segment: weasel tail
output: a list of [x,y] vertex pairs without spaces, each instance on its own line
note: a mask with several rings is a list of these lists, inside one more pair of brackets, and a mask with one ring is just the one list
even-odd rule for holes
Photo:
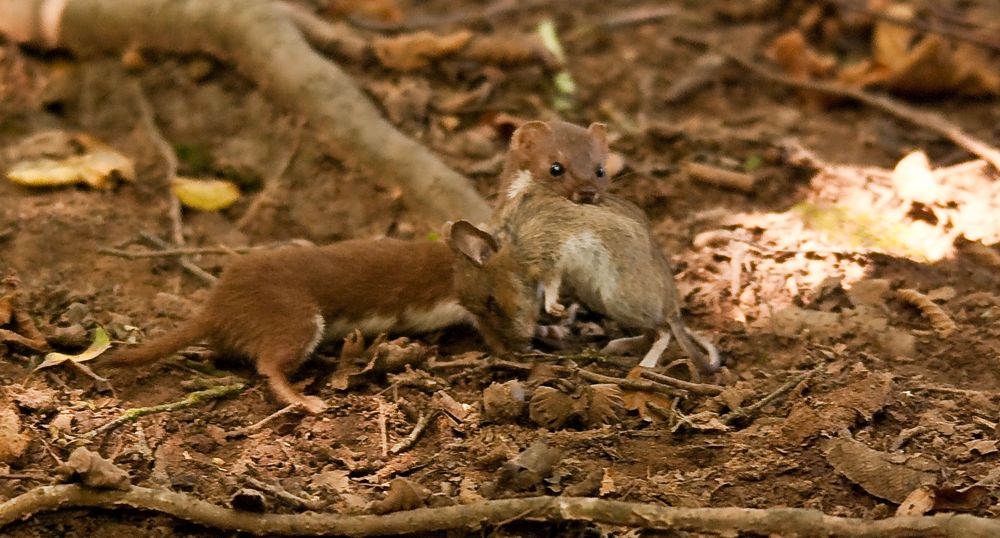
[[137,347],[129,348],[119,348],[108,355],[108,360],[113,363],[126,364],[142,364],[154,361],[167,356],[187,346],[197,342],[209,336],[209,324],[199,316],[186,321],[177,328],[143,343]]

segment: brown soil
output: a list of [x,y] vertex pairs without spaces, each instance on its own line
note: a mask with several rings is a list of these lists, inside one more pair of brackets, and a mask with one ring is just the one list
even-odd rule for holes
[[[920,456],[938,488],[963,488],[986,478],[984,492],[961,508],[979,516],[1000,516],[994,481],[1000,388],[1000,272],[972,242],[1000,243],[1000,193],[988,168],[940,169],[973,159],[947,141],[872,109],[837,102],[824,108],[806,104],[793,89],[761,81],[735,66],[724,67],[688,99],[672,104],[664,96],[703,51],[669,37],[671,32],[689,32],[754,51],[797,21],[802,9],[785,1],[786,13],[731,18],[710,1],[645,24],[600,26],[632,3],[517,11],[473,29],[530,32],[546,14],[556,20],[578,88],[577,104],[562,117],[581,124],[605,120],[626,166],[613,188],[642,206],[654,222],[657,238],[674,263],[689,325],[719,344],[728,368],[710,381],[732,388],[719,397],[689,395],[594,430],[577,423],[549,432],[526,417],[492,422],[482,415],[482,391],[492,383],[528,377],[507,369],[437,369],[418,364],[417,373],[373,377],[346,390],[333,389],[331,363],[314,359],[294,377],[307,393],[321,395],[332,407],[321,416],[283,415],[249,436],[227,438],[223,433],[252,424],[280,409],[261,378],[241,362],[221,361],[206,375],[202,353],[129,371],[88,363],[110,383],[99,383],[66,364],[28,375],[44,354],[0,342],[0,409],[16,410],[28,448],[0,468],[0,501],[52,480],[54,466],[85,441],[78,437],[129,409],[181,400],[199,377],[239,376],[250,381],[242,394],[187,409],[153,415],[100,435],[88,445],[130,472],[134,483],[183,491],[226,506],[248,472],[292,492],[321,499],[329,510],[357,512],[384,496],[393,477],[407,477],[440,497],[465,502],[481,497],[560,492],[598,470],[604,473],[599,494],[607,498],[682,506],[809,507],[834,515],[875,518],[891,515],[907,493],[869,484],[892,479],[849,468],[855,458],[832,457],[831,439],[848,436],[901,462]],[[332,158],[306,125],[296,156],[282,176],[290,188],[275,211],[263,211],[243,229],[235,226],[296,139],[296,119],[276,108],[237,73],[211,59],[146,56],[145,65],[131,74],[115,59],[81,62],[0,45],[0,149],[0,170],[23,158],[16,143],[48,128],[91,134],[135,160],[138,180],[104,192],[83,187],[30,189],[0,180],[0,273],[19,278],[20,306],[48,336],[59,327],[106,328],[114,342],[141,341],[193,315],[207,290],[169,258],[127,260],[97,251],[134,242],[140,232],[170,236],[163,162],[143,127],[127,78],[138,76],[164,135],[179,151],[182,175],[229,177],[246,188],[241,202],[219,213],[184,211],[184,229],[189,245],[238,247],[299,238],[321,243],[355,237],[425,237],[440,226],[414,215],[396,189],[367,174],[362,165]],[[497,113],[523,118],[553,117],[550,77],[542,67],[497,68],[446,62],[408,75],[369,66],[347,66],[402,131],[422,141],[492,197],[506,134]],[[68,510],[37,516],[2,530],[8,536],[215,536],[221,533],[162,516],[128,511]],[[947,95],[918,101],[992,144],[1000,141],[1000,108],[994,100]],[[541,437],[561,452],[553,475],[516,492],[491,487],[502,464]],[[919,201],[895,188],[890,171],[913,149],[924,149],[937,173],[937,197]],[[440,415],[411,451],[384,456],[379,421],[384,416],[389,447],[407,436],[421,413],[437,408],[438,389],[471,407],[463,422]],[[415,337],[420,354],[440,362],[486,350],[471,328]],[[687,177],[680,163],[691,159],[760,176],[752,194],[723,189]],[[760,399],[798,374],[818,367],[818,372],[748,421],[725,429],[717,418]],[[908,287],[930,295],[958,326],[950,336],[935,331],[926,316],[891,293]],[[600,345],[619,330],[585,312],[576,321],[568,353]],[[494,529],[499,536],[587,535],[587,525],[520,524]],[[780,142],[791,137],[829,163],[824,170],[790,164]],[[496,88],[484,99],[452,111],[448,104],[488,80]],[[439,13],[454,2],[403,2],[404,13]],[[216,275],[232,257],[202,254],[193,261]],[[583,359],[595,371],[624,378],[629,367]],[[322,346],[319,356],[338,358],[340,343]],[[864,39],[845,33],[855,53]],[[295,511],[270,497],[273,511]]]

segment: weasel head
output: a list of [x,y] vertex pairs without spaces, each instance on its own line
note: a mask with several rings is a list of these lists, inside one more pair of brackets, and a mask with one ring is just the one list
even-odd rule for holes
[[531,285],[521,264],[514,256],[512,247],[508,244],[500,245],[496,238],[466,221],[446,223],[443,235],[455,254],[454,287],[460,303],[475,317],[476,325],[487,344],[497,353],[526,350],[529,346],[537,321],[540,303],[536,291],[536,287]]
[[605,166],[609,153],[606,125],[594,122],[586,129],[566,122],[558,121],[549,122],[531,121],[522,125],[513,134],[508,155],[506,168],[515,174],[506,193],[508,197],[513,198],[530,184],[542,187],[578,203],[598,203],[611,184]]

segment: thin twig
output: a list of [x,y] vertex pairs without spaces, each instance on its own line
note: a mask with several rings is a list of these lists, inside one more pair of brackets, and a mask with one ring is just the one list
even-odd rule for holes
[[746,422],[752,419],[759,411],[779,398],[783,396],[821,370],[824,366],[820,366],[793,378],[765,397],[749,406],[741,407],[721,417],[723,422],[728,425],[733,425]]
[[[204,282],[210,285],[214,284],[218,279],[203,269],[186,257],[182,256],[177,260],[181,267]],[[157,248],[166,250],[171,248],[170,244],[152,234],[145,232],[140,232],[140,237],[147,242]]]
[[725,389],[724,387],[711,384],[695,383],[679,379],[643,369],[641,375],[650,380],[676,387],[696,394],[714,396],[722,393]]
[[381,453],[383,457],[387,456],[389,451],[387,430],[386,403],[380,396],[378,399],[378,422],[381,444]]
[[251,425],[226,432],[224,437],[229,438],[245,436],[260,430],[272,421],[285,415],[302,409],[301,404],[295,403],[286,406],[279,410],[269,415],[263,419]]
[[552,367],[556,371],[565,374],[575,374],[587,381],[594,383],[603,383],[614,384],[624,389],[628,390],[659,393],[674,396],[678,396],[683,395],[683,393],[664,384],[649,380],[643,379],[631,379],[621,378],[600,374],[583,369],[567,367]]
[[1000,170],[1000,150],[980,139],[973,136],[936,113],[916,108],[887,96],[873,94],[862,89],[850,87],[835,83],[796,78],[764,66],[740,54],[725,51],[702,38],[685,34],[675,36],[676,39],[712,49],[761,78],[787,85],[852,99],[881,110],[910,123],[935,132],[975,155],[989,162],[995,169]]
[[179,401],[154,406],[128,409],[117,418],[108,423],[83,434],[83,438],[93,438],[122,424],[133,421],[143,416],[164,412],[170,412],[194,406],[202,402],[225,397],[241,392],[247,386],[242,383],[236,383],[231,385],[221,386],[188,394],[185,398]]
[[307,499],[292,493],[286,490],[279,485],[267,483],[248,475],[241,475],[240,480],[251,487],[258,490],[269,494],[288,505],[294,508],[299,508],[309,510],[322,510],[327,504],[317,499]]
[[256,251],[271,250],[287,246],[303,246],[311,243],[305,240],[298,240],[282,241],[261,245],[238,247],[233,247],[222,245],[215,247],[193,247],[171,248],[160,250],[129,250],[117,248],[104,247],[98,248],[98,253],[128,259],[134,259],[202,255],[226,255],[243,254]]
[[242,230],[246,228],[248,224],[257,218],[259,214],[265,207],[273,206],[281,191],[288,189],[284,178],[285,174],[298,152],[301,142],[305,121],[303,117],[299,117],[296,121],[292,138],[288,150],[270,177],[266,180],[264,188],[255,198],[247,210],[238,221],[236,227]]
[[148,136],[155,145],[166,165],[166,181],[170,198],[171,239],[175,246],[180,247],[184,245],[180,200],[173,192],[171,185],[177,177],[179,162],[176,154],[171,145],[163,135],[156,124],[155,115],[139,81],[133,78],[129,81],[140,112],[140,119],[146,131]]
[[375,536],[439,532],[451,529],[471,529],[510,520],[515,517],[552,522],[577,521],[627,527],[722,534],[745,532],[768,535],[868,537],[937,536],[948,538],[986,538],[1000,535],[1000,520],[949,512],[926,516],[897,516],[877,520],[831,516],[814,509],[790,508],[753,509],[734,507],[710,508],[688,508],[590,498],[546,496],[482,501],[470,504],[400,511],[378,516],[335,513],[263,514],[226,509],[184,493],[134,486],[128,491],[101,490],[75,485],[40,486],[0,504],[0,528],[38,513],[73,507],[134,508],[159,512],[209,527],[262,535],[330,535]]
[[407,450],[413,447],[419,439],[422,434],[431,423],[433,419],[437,417],[439,413],[438,409],[427,413],[421,413],[416,424],[410,434],[399,442],[394,445],[389,449],[389,453],[395,455]]

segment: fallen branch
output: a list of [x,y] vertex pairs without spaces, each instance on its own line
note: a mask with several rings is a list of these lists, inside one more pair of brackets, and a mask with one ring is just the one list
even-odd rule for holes
[[577,375],[581,378],[592,383],[600,383],[615,384],[623,389],[636,391],[660,393],[672,396],[681,396],[681,392],[664,384],[645,379],[633,379],[621,378],[600,374],[583,369],[567,367],[555,366],[553,371],[566,375]]
[[739,54],[726,51],[701,38],[688,35],[675,35],[676,39],[711,49],[758,76],[771,81],[795,87],[851,99],[881,110],[912,124],[935,132],[975,155],[989,162],[996,170],[1000,170],[1000,150],[984,141],[969,134],[937,113],[921,110],[887,96],[872,94],[862,89],[850,87],[835,83],[801,79],[773,70]]
[[371,166],[373,177],[397,183],[408,196],[408,206],[438,219],[466,218],[478,223],[488,219],[489,207],[468,180],[444,164],[424,146],[400,132],[387,121],[347,74],[310,47],[288,12],[279,3],[266,0],[132,0],[6,0],[0,3],[0,34],[15,42],[32,43],[48,48],[63,48],[80,55],[121,51],[138,47],[174,53],[207,53],[233,61],[241,71],[280,104],[299,113],[317,130],[336,155],[358,158],[362,164]]
[[194,406],[202,402],[225,397],[241,392],[247,386],[242,383],[229,384],[191,393],[183,399],[175,402],[153,406],[129,409],[124,412],[117,418],[101,426],[83,434],[83,438],[93,438],[125,423],[134,421],[143,416],[164,412],[170,412]]
[[225,509],[183,493],[133,486],[128,492],[97,490],[75,485],[40,486],[0,505],[0,528],[38,513],[73,507],[111,508],[124,506],[159,512],[209,527],[262,535],[335,535],[368,536],[417,533],[474,528],[519,520],[529,520],[553,522],[580,521],[648,529],[664,529],[719,533],[752,532],[756,534],[861,537],[895,537],[921,535],[962,538],[984,538],[1000,535],[1000,521],[963,514],[942,513],[931,516],[904,516],[875,520],[829,516],[817,510],[796,508],[751,509],[741,508],[687,508],[576,497],[534,497],[485,501],[463,505],[407,510],[381,515],[345,515],[336,513],[262,514]]
[[271,495],[280,501],[294,508],[310,510],[320,510],[326,506],[324,502],[314,499],[307,499],[289,492],[279,485],[267,483],[248,475],[241,475],[239,480],[252,488]]
[[705,183],[719,187],[735,189],[747,193],[752,192],[757,179],[749,174],[729,170],[701,163],[688,161],[682,165],[682,169],[691,177]]

